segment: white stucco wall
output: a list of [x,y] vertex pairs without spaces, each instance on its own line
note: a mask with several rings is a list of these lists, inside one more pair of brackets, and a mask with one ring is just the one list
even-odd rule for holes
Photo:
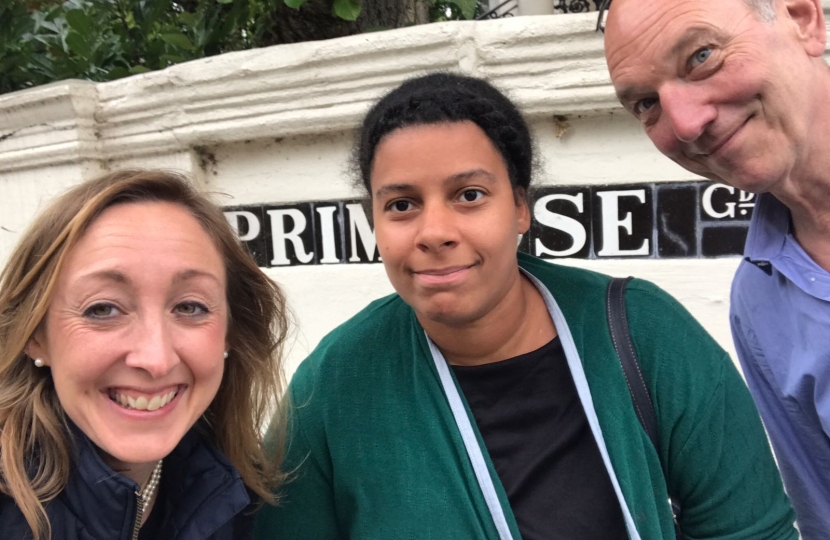
[[[543,160],[539,185],[595,185],[698,180],[657,153],[635,122],[624,113],[615,100],[602,55],[602,36],[594,32],[595,14],[515,18],[495,21],[437,24],[340,39],[233,53],[104,84],[68,81],[0,97],[0,263],[5,260],[22,230],[48,199],[66,187],[104,171],[130,166],[175,168],[190,173],[209,190],[223,193],[216,201],[225,206],[347,199],[356,197],[345,169],[354,130],[372,101],[406,77],[433,69],[454,70],[488,78],[518,101],[530,119]],[[371,300],[392,291],[380,264],[339,264],[266,269],[287,290],[297,325],[289,356],[289,374],[321,337]],[[705,259],[660,259],[566,260],[562,262],[617,275],[633,275],[654,281],[677,297],[727,350],[733,351],[727,321],[729,284],[739,257]],[[565,126],[553,116],[565,116]]]

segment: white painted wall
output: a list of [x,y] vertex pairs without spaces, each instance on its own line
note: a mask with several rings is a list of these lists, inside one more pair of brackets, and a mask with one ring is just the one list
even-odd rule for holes
[[[406,77],[434,69],[455,70],[487,78],[509,93],[529,115],[544,163],[537,182],[547,185],[570,185],[684,181],[697,179],[660,155],[615,100],[602,55],[602,37],[594,32],[595,14],[520,17],[496,21],[445,23],[340,39],[239,52],[180,65],[165,70],[102,84],[68,81],[0,97],[0,265],[27,224],[48,199],[66,187],[105,171],[130,166],[177,168],[191,174],[225,206],[355,198],[346,169],[353,131],[372,101]],[[381,265],[340,265],[267,269],[267,273],[286,288],[298,324],[289,357],[289,373],[322,336],[373,299],[392,291]],[[616,275],[633,275],[652,280],[679,298],[726,349],[733,351],[727,321],[729,283],[739,258],[715,259],[568,260],[564,262]],[[567,128],[560,134],[554,115],[567,116]]]

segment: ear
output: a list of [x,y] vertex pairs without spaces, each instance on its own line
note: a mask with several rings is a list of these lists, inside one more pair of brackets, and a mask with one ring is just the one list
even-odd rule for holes
[[41,330],[37,330],[32,336],[24,349],[25,354],[33,360],[39,358],[43,360],[45,366],[49,366],[50,362],[45,345],[44,337]]
[[[826,29],[821,0],[781,0],[782,7],[789,20],[794,23],[797,35],[805,50],[810,56],[819,58],[823,56],[826,45]],[[782,16],[782,9],[778,9],[778,15]]]
[[517,227],[519,234],[524,234],[529,230],[531,222],[530,212],[525,190],[522,188],[517,188],[514,193],[516,199],[517,211]]

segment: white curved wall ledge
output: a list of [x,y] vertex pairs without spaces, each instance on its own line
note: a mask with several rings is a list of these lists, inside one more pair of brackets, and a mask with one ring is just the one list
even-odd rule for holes
[[584,14],[510,18],[490,21],[441,23],[337,39],[237,52],[175,66],[165,70],[100,84],[78,81],[66,81],[0,97],[0,169],[4,171],[85,160],[118,161],[154,154],[171,153],[198,147],[256,139],[342,131],[355,127],[371,102],[405,78],[429,70],[452,70],[485,77],[510,93],[530,116],[588,114],[619,109],[607,76],[602,50],[602,36],[594,31],[596,14]]
[[431,70],[453,70],[486,78],[511,94],[528,116],[607,114],[622,110],[615,98],[604,61],[602,35],[595,31],[596,13],[508,18],[499,20],[440,23],[324,41],[295,44],[232,53],[178,65],[164,70],[99,84],[80,81],[65,81],[0,97],[0,170],[4,171],[88,160],[119,161],[150,155],[188,151],[196,147],[268,138],[342,131],[354,128],[367,108],[378,96],[411,75]]

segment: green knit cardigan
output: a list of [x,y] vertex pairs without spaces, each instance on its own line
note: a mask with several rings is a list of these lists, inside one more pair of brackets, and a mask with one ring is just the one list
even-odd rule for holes
[[[292,478],[280,491],[281,503],[276,507],[264,506],[258,517],[255,538],[285,540],[482,540],[499,539],[437,374],[424,333],[411,308],[395,294],[376,301],[325,337],[294,375],[289,391],[292,408],[285,468]],[[556,265],[519,253],[519,265],[546,285],[565,317],[585,373],[604,442],[627,508],[642,540],[675,538],[667,494],[669,490],[682,505],[681,526],[689,539],[798,539],[793,516],[756,410],[745,385],[729,357],[678,302],[651,283],[634,279],[627,287],[626,305],[631,333],[658,419],[661,446],[655,449],[639,424],[609,333],[605,309],[605,293],[609,277],[593,272]],[[478,433],[478,438],[514,539],[522,538],[502,487]]]

